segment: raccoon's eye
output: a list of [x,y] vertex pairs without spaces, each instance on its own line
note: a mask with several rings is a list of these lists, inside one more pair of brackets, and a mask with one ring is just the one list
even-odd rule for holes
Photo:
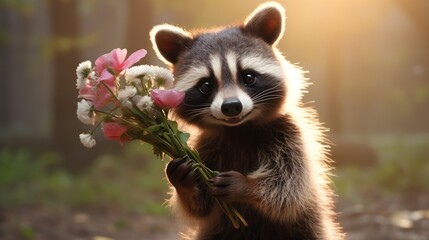
[[243,83],[247,86],[251,86],[255,84],[257,80],[257,74],[251,71],[245,71],[244,73],[243,71],[242,79]]
[[206,80],[207,81],[203,81],[200,86],[200,91],[201,93],[206,95],[211,93],[212,89],[212,85],[210,81]]

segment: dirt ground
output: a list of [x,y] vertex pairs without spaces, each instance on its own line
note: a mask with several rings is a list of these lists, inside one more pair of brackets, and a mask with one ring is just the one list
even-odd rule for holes
[[[173,217],[150,216],[142,214],[133,214],[109,210],[97,209],[66,209],[58,210],[38,208],[20,208],[3,210],[0,215],[0,239],[7,240],[107,240],[172,240],[179,239],[179,228]],[[347,233],[347,239],[354,240],[364,239],[391,240],[403,239],[408,240],[429,240],[429,194],[410,194],[400,197],[393,197],[381,199],[366,199],[364,203],[352,203],[352,201],[340,200],[338,204],[339,220]]]
[[406,194],[399,197],[391,197],[380,199],[370,197],[366,199],[364,204],[353,204],[348,201],[339,201],[338,207],[339,215],[339,219],[347,235],[347,239],[356,240],[429,240],[429,192],[422,194]]

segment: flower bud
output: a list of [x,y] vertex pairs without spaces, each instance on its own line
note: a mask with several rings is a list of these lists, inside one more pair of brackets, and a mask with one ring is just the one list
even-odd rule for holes
[[165,109],[169,109],[174,108],[180,105],[184,99],[185,95],[185,92],[170,89],[168,90],[155,89],[151,91],[151,97],[153,100],[155,105],[160,108]]

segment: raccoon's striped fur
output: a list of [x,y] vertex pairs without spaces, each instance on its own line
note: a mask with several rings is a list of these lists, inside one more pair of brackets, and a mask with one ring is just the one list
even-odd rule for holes
[[[188,223],[188,231],[183,238],[203,240],[241,239],[344,239],[343,235],[338,225],[333,211],[332,192],[329,185],[327,159],[327,148],[324,144],[323,130],[318,121],[315,112],[302,106],[301,96],[306,84],[302,71],[285,60],[277,49],[276,44],[283,34],[285,17],[283,6],[270,2],[260,6],[248,18],[243,25],[191,33],[170,25],[156,26],[151,32],[151,38],[158,56],[172,67],[175,77],[175,88],[186,92],[184,103],[174,112],[180,121],[196,128],[194,144],[206,166],[221,173],[212,180],[213,186],[209,189],[198,178],[186,159],[175,159],[168,164],[166,171],[167,176],[173,186],[170,203]],[[214,201],[212,195],[224,200],[235,206],[248,222],[250,226],[235,229]]]

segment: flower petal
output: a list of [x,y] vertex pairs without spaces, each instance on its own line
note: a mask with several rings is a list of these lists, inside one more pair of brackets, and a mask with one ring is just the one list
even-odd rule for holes
[[83,133],[79,135],[80,140],[81,142],[85,147],[90,148],[94,147],[96,144],[95,138],[94,140],[92,136],[93,135],[87,134],[83,134]]
[[114,66],[113,66],[115,69],[120,67],[125,60],[126,58],[127,53],[127,49],[123,49],[117,48],[111,51],[112,57],[114,61]]
[[108,67],[113,65],[113,59],[111,53],[106,53],[96,59],[95,64],[95,69],[98,74],[99,74]]
[[111,91],[108,90],[105,85],[100,85],[98,89],[97,88],[96,96],[93,102],[93,104],[96,109],[100,109],[104,107],[107,104],[115,98],[113,97],[111,92],[115,92],[115,87],[110,86],[107,84]]
[[105,137],[110,140],[114,140],[121,141],[123,137],[122,135],[126,133],[128,129],[127,127],[120,124],[116,122],[104,122],[103,125],[103,132]]
[[101,73],[99,79],[98,77],[98,81],[111,81],[113,80],[114,82],[114,76],[106,69],[104,69]]
[[120,101],[125,100],[134,96],[137,94],[137,89],[133,86],[126,86],[126,87],[118,91],[118,95],[117,97]]
[[141,50],[138,50],[133,53],[123,62],[122,66],[122,70],[128,68],[143,58],[147,53],[148,52],[144,49],[139,49]]
[[82,99],[77,105],[77,117],[82,123],[86,124],[90,124],[94,125],[95,121],[95,115],[93,111],[91,111],[92,104],[91,102],[84,99]]
[[87,100],[94,101],[96,98],[96,94],[93,88],[94,88],[93,85],[87,83],[80,89],[79,93],[79,97],[80,97]]

